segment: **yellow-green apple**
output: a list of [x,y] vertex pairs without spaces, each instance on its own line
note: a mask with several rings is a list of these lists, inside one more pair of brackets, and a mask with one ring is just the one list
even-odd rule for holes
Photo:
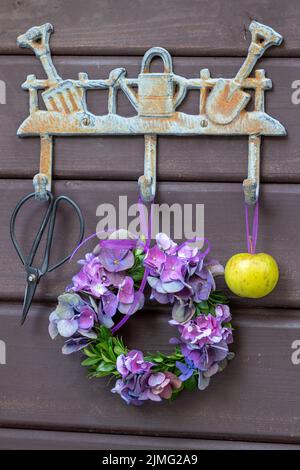
[[279,275],[279,271],[277,263],[271,255],[264,253],[253,254],[249,253],[240,253],[232,256],[228,261],[225,268],[225,280],[230,290],[235,294],[241,297],[256,298],[260,298],[269,294],[275,287],[278,281]]

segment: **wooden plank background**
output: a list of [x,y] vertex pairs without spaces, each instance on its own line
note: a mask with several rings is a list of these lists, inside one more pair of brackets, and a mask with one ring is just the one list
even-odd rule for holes
[[176,451],[185,450],[226,450],[229,448],[232,450],[297,450],[298,446],[293,444],[265,443],[234,441],[196,439],[166,438],[146,436],[119,435],[76,432],[42,431],[4,428],[0,430],[0,438],[1,444],[5,449],[12,450],[16,449],[23,450],[108,450],[163,450],[167,449]]
[[[299,225],[294,222],[298,207],[300,194],[300,186],[295,184],[264,184],[262,189],[261,204],[260,235],[258,243],[258,250],[271,252],[279,262],[281,273],[279,284],[272,294],[260,300],[240,299],[229,294],[235,304],[248,306],[291,307],[300,307],[300,276],[297,245],[299,234]],[[189,183],[163,182],[158,185],[157,202],[171,205],[175,202],[181,204],[194,204],[204,204],[204,229],[211,242],[213,255],[224,263],[233,253],[245,251],[243,196],[241,184],[235,183]],[[24,293],[24,273],[13,247],[9,241],[8,227],[11,209],[22,196],[31,190],[31,180],[13,180],[0,180],[0,205],[3,223],[0,227],[0,241],[6,248],[2,253],[2,262],[5,267],[14,261],[14,269],[0,271],[0,295],[3,300],[21,300]],[[118,208],[119,196],[127,196],[129,205],[137,202],[137,186],[136,182],[106,181],[57,181],[54,187],[57,194],[68,194],[83,208],[86,222],[86,234],[93,234],[96,230],[96,225],[99,219],[96,215],[96,209],[99,204],[109,202]],[[55,271],[42,280],[35,299],[53,301],[69,282],[73,273],[79,269],[72,263],[67,263],[59,272],[59,277]],[[71,213],[62,209],[56,227],[55,249],[53,259],[62,257],[66,248],[65,241],[68,236],[71,247],[76,241],[77,220],[67,216]],[[37,227],[42,206],[33,203],[24,208],[23,217],[20,216],[17,235],[25,248],[29,246]],[[95,243],[91,242],[87,249],[92,249]]]
[[[166,402],[156,407],[150,404],[137,408],[127,406],[109,391],[113,384],[107,384],[105,380],[86,379],[86,372],[76,355],[63,357],[60,350],[61,340],[53,341],[46,335],[49,312],[53,306],[37,305],[33,307],[25,327],[19,325],[21,303],[0,304],[1,324],[1,336],[7,343],[7,366],[3,367],[1,386],[1,422],[4,427],[12,427],[88,431],[95,432],[179,437],[218,438],[244,440],[272,441],[300,443],[300,419],[294,414],[299,398],[297,390],[297,370],[291,362],[291,343],[300,333],[299,310],[290,311],[288,316],[282,309],[253,310],[235,310],[234,315],[236,357],[224,372],[215,377],[209,388],[203,392],[182,394],[178,400],[172,404]],[[123,331],[125,342],[145,351],[158,349],[165,352],[169,351],[168,341],[173,332],[167,322],[168,310],[157,307],[138,314]],[[270,338],[276,346],[272,348]]]
[[248,25],[253,19],[270,25],[284,35],[285,43],[282,48],[273,48],[267,53],[273,56],[298,56],[300,51],[300,40],[299,24],[300,14],[297,0],[290,0],[284,3],[280,0],[163,0],[124,0],[100,0],[65,0],[63,7],[59,0],[40,2],[36,0],[2,0],[0,6],[1,32],[0,51],[5,54],[9,53],[20,54],[15,39],[20,34],[34,24],[41,24],[47,21],[54,24],[56,31],[52,44],[54,54],[104,54],[141,55],[154,44],[166,47],[173,54],[179,55],[226,56],[245,56],[249,43]]
[[[170,449],[269,448],[297,448],[300,443],[299,387],[300,383],[299,367],[291,363],[291,343],[300,337],[300,260],[299,239],[300,151],[298,126],[300,107],[291,102],[292,83],[300,78],[300,7],[297,0],[283,1],[209,0],[158,0],[72,1],[2,0],[0,4],[0,79],[6,83],[6,104],[0,104],[0,263],[0,339],[7,343],[7,364],[0,367],[0,448]],[[263,138],[261,210],[258,250],[272,253],[279,262],[281,276],[277,289],[265,299],[248,301],[231,297],[234,318],[236,358],[223,373],[214,378],[208,391],[183,395],[174,403],[132,409],[111,394],[105,380],[88,380],[79,356],[65,357],[60,354],[60,341],[51,342],[47,332],[48,317],[57,295],[64,289],[76,267],[72,262],[42,281],[26,324],[21,328],[19,323],[25,276],[20,263],[10,243],[8,229],[10,213],[18,199],[32,189],[31,177],[38,171],[39,139],[16,137],[16,130],[28,113],[28,96],[20,87],[30,72],[44,78],[40,65],[30,52],[16,46],[16,36],[35,24],[52,21],[56,31],[51,42],[58,71],[64,78],[76,78],[78,73],[84,71],[92,78],[106,78],[112,69],[121,66],[127,69],[129,78],[139,73],[141,57],[148,48],[157,45],[168,48],[174,56],[174,72],[189,77],[197,77],[201,68],[210,68],[212,76],[234,76],[246,53],[249,43],[248,25],[253,18],[270,25],[284,35],[283,47],[270,49],[259,65],[273,81],[273,90],[266,93],[267,112],[287,126],[288,138]],[[214,256],[225,262],[231,254],[245,250],[242,182],[247,172],[247,138],[194,138],[165,137],[159,139],[157,203],[205,204],[205,235],[211,240]],[[128,195],[128,205],[137,200],[137,179],[143,172],[143,137],[94,138],[56,138],[54,168],[56,194],[68,194],[79,203],[85,214],[87,235],[96,231],[96,208],[101,202],[117,205],[119,195]],[[171,330],[167,323],[169,311],[150,304],[123,330],[127,344],[147,350],[156,349],[167,350]],[[66,237],[70,246],[76,239],[76,226],[69,217],[69,212],[62,210],[59,217],[55,241],[54,258],[64,254]],[[19,238],[28,247],[37,225],[40,212],[33,203],[20,219]],[[88,92],[89,109],[96,113],[105,112],[106,92]],[[197,114],[200,93],[190,92],[180,110]],[[135,113],[121,91],[118,96],[119,112],[125,116]],[[159,70],[161,65],[155,60],[153,70]]]

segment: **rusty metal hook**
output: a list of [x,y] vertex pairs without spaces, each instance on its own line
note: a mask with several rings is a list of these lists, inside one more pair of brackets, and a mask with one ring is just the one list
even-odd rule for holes
[[145,135],[145,143],[144,166],[144,175],[141,176],[138,181],[140,192],[143,202],[147,203],[153,201],[155,197],[156,189],[156,171],[157,149],[157,135],[153,134],[149,135]]
[[261,137],[258,135],[250,135],[248,143],[248,177],[243,181],[243,185],[245,201],[246,205],[255,205],[258,200],[259,195],[260,175],[260,157]]
[[53,138],[49,135],[45,134],[41,135],[40,160],[40,166],[39,173],[36,174],[33,179],[33,183],[35,195],[35,199],[42,201],[48,200],[48,192],[51,192],[52,178],[52,170],[53,148]]

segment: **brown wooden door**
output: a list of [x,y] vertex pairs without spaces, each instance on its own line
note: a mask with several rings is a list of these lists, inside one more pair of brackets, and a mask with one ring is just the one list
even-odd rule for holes
[[[0,232],[1,254],[0,287],[0,339],[6,343],[6,365],[0,365],[0,448],[125,448],[129,449],[275,448],[294,446],[300,443],[300,421],[299,404],[300,366],[292,363],[292,343],[300,338],[300,251],[299,247],[300,155],[300,105],[291,103],[292,83],[300,79],[300,6],[296,0],[284,4],[276,0],[260,2],[208,0],[138,0],[97,0],[49,2],[41,7],[38,0],[18,1],[2,0],[0,7],[0,79],[6,84],[6,104],[0,104]],[[73,264],[68,264],[42,281],[26,323],[21,329],[19,325],[24,288],[24,272],[9,240],[9,218],[16,201],[32,189],[32,177],[38,171],[39,143],[36,138],[20,139],[16,137],[16,129],[28,113],[28,95],[20,88],[29,73],[42,77],[41,66],[30,52],[16,47],[16,36],[30,27],[50,20],[56,29],[51,43],[56,66],[63,77],[76,78],[78,72],[88,72],[90,78],[106,78],[111,69],[122,66],[126,68],[130,77],[137,77],[142,54],[151,46],[164,46],[174,55],[174,72],[189,77],[198,76],[201,68],[208,67],[213,76],[234,76],[246,53],[249,40],[247,28],[252,18],[270,25],[283,34],[285,41],[283,47],[270,49],[259,65],[273,81],[274,89],[267,93],[267,112],[282,122],[288,132],[288,138],[263,138],[261,216],[258,249],[272,254],[279,262],[281,274],[278,288],[262,301],[231,299],[234,318],[236,358],[224,373],[216,377],[208,390],[191,395],[185,393],[173,404],[146,406],[141,409],[127,407],[110,392],[105,380],[88,380],[78,357],[62,357],[59,340],[52,342],[47,333],[48,318],[57,296],[64,289],[75,269]],[[212,243],[214,256],[225,262],[232,254],[245,250],[242,183],[247,171],[247,138],[199,138],[163,137],[159,139],[158,172],[158,202],[205,203],[205,233]],[[128,203],[136,202],[137,180],[143,171],[143,137],[138,137],[56,138],[54,165],[54,191],[73,196],[85,212],[87,234],[94,233],[97,224],[96,207],[103,202],[117,203],[119,195],[128,195]],[[124,330],[127,343],[146,350],[159,349],[166,350],[170,333],[167,323],[168,311],[162,307],[148,305]],[[22,239],[25,243],[35,230],[33,209],[21,222]],[[107,101],[96,92],[88,92],[90,111],[101,114]],[[67,221],[55,244],[55,255],[62,254],[64,237],[74,234],[75,228]],[[197,114],[198,98],[191,92],[180,109]],[[132,115],[134,111],[125,97],[119,96],[120,114]]]

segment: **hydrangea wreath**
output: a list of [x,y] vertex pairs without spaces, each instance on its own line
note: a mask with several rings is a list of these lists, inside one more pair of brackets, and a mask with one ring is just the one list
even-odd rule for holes
[[[227,346],[233,341],[230,311],[224,294],[216,289],[215,276],[224,272],[223,268],[216,260],[207,260],[207,252],[191,246],[187,241],[179,246],[166,235],[161,233],[156,236],[156,242],[151,249],[143,239],[109,240],[100,242],[92,253],[88,253],[84,260],[80,260],[81,269],[73,278],[65,293],[58,297],[58,305],[50,316],[49,333],[52,339],[59,335],[66,339],[61,352],[68,354],[81,350],[86,357],[81,365],[89,367],[91,377],[102,377],[109,376],[117,380],[111,391],[120,395],[127,404],[140,405],[147,400],[158,402],[164,399],[174,399],[183,389],[192,390],[196,388],[203,390],[208,386],[211,376],[224,369],[233,355]],[[144,307],[144,289],[146,282],[151,288],[151,298],[160,303],[172,306],[172,319],[168,322],[177,329],[179,336],[169,339],[175,348],[172,354],[157,352],[144,355],[140,350],[127,348],[120,337],[113,334],[134,313]],[[124,315],[119,323],[115,325],[115,318]]]

